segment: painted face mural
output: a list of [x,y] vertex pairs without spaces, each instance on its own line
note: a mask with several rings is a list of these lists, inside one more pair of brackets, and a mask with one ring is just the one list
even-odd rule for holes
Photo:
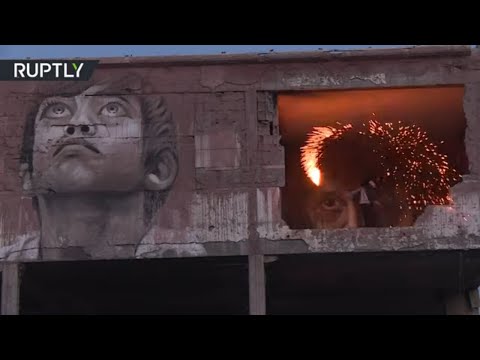
[[34,117],[33,132],[32,164],[30,164],[32,190],[36,193],[51,192],[60,193],[120,191],[124,192],[141,190],[164,191],[169,189],[173,183],[177,172],[175,141],[175,130],[172,118],[162,98],[158,96],[143,96],[129,95],[121,96],[107,95],[116,91],[114,82],[93,86],[78,95],[70,97],[49,97],[42,101]]
[[[27,121],[21,167],[24,190],[34,197],[40,220],[42,248],[80,248],[89,257],[94,255],[109,256],[116,245],[135,246],[147,233],[157,210],[163,205],[177,177],[178,169],[175,122],[163,98],[157,95],[137,94],[146,87],[142,79],[136,76],[129,76],[111,81],[91,85],[75,94],[49,96],[43,99]],[[129,94],[129,89],[136,89],[136,94]]]
[[141,104],[137,98],[91,96],[81,95],[71,98],[49,98],[43,101],[35,120],[35,138],[33,152],[33,184],[36,189],[46,189],[59,193],[90,191],[130,191],[140,189],[143,180],[142,145],[142,123]]

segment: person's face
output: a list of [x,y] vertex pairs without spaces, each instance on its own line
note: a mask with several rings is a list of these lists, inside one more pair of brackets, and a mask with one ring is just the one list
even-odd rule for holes
[[140,100],[134,96],[100,96],[83,94],[72,98],[49,98],[43,101],[36,116],[33,156],[33,186],[36,191],[53,191],[58,193],[77,192],[116,191],[134,191],[140,187],[144,178],[144,168],[142,158],[142,121]]
[[307,215],[312,228],[321,229],[357,228],[356,227],[362,226],[362,218],[360,208],[349,190],[326,184],[324,184],[310,195],[307,201]]
[[338,229],[343,228],[372,227],[410,226],[414,221],[412,212],[407,206],[402,205],[401,198],[405,199],[406,195],[400,192],[396,194],[394,189],[377,187],[375,191],[376,195],[374,199],[368,199],[371,201],[368,221],[363,212],[359,202],[360,198],[360,193],[356,191],[360,187],[360,183],[354,188],[346,186],[342,182],[326,181],[309,195],[306,204],[306,212],[309,221],[312,227],[318,229]]

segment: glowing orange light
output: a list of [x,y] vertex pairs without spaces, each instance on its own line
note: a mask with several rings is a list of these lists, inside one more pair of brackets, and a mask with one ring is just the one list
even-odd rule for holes
[[314,127],[312,132],[309,135],[306,144],[301,149],[301,160],[302,166],[305,172],[308,177],[316,186],[320,186],[322,180],[321,171],[317,166],[318,152],[318,146],[327,138],[333,135],[333,128],[327,127]]
[[312,180],[315,185],[320,186],[321,182],[321,173],[319,169],[315,167],[311,167],[308,174],[309,178]]

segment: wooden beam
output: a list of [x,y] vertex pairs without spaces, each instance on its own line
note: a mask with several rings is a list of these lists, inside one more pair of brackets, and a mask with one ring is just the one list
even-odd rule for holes
[[19,299],[20,277],[20,264],[16,263],[4,263],[2,270],[1,313],[3,315],[19,315]]
[[[199,55],[128,57],[121,57],[101,58],[99,64],[99,68],[103,68],[128,65],[140,67],[165,66],[196,66],[242,64],[252,64],[305,62],[316,63],[320,62],[365,59],[391,59],[414,58],[457,57],[465,57],[471,54],[471,45],[425,45],[403,48],[377,49],[342,50],[340,51],[319,51],[275,52],[240,54]],[[76,58],[76,60],[92,60],[88,58]]]
[[265,278],[264,255],[249,255],[249,293],[250,315],[266,315],[266,299]]

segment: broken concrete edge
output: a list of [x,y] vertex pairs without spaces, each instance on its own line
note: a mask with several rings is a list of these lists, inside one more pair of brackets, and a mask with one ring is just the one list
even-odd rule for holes
[[247,239],[235,242],[229,241],[194,243],[176,243],[148,244],[136,246],[129,244],[111,246],[115,250],[107,256],[100,252],[94,257],[87,255],[83,248],[74,246],[61,248],[48,247],[21,249],[13,253],[10,253],[8,257],[0,257],[0,264],[5,263],[28,262],[63,261],[107,260],[128,260],[151,259],[175,258],[213,257],[249,256]]
[[[142,66],[180,66],[213,65],[269,63],[312,62],[339,60],[364,59],[380,59],[440,57],[464,57],[472,54],[472,47],[469,45],[421,45],[415,46],[398,48],[378,49],[336,50],[299,51],[295,52],[279,52],[211,55],[184,55],[162,56],[138,56],[108,57],[100,58],[99,67],[105,67],[133,65],[137,67]],[[67,60],[92,60],[95,58],[86,58],[78,57]],[[52,60],[50,59],[35,59],[38,60]]]
[[[78,247],[30,249],[21,251],[6,259],[0,259],[0,271],[2,264],[25,262],[65,261],[106,260],[129,260],[152,259],[183,258],[223,257],[246,256],[252,255],[248,241],[232,242],[210,242],[191,244],[164,244],[150,245],[139,253],[135,254],[135,246],[131,245],[115,246],[116,250],[115,255],[105,256],[100,255],[93,257],[87,256],[82,248]],[[378,246],[372,246],[368,244],[361,244],[354,241],[344,241],[340,243],[325,243],[312,246],[311,242],[301,239],[283,239],[277,240],[259,239],[257,246],[257,255],[263,255],[273,257],[284,255],[313,254],[338,254],[361,253],[397,253],[401,252],[408,253],[439,251],[461,251],[480,250],[480,238],[474,241],[459,241],[458,236],[439,239],[424,239],[418,243],[412,244],[397,242],[386,242]]]
[[270,233],[268,237],[263,232],[260,239],[263,243],[264,252],[273,255],[287,253],[329,253],[403,251],[446,250],[475,250],[480,249],[480,236],[466,233],[439,236],[430,233],[428,228],[416,227],[406,228],[372,229],[365,228],[361,229],[319,230],[293,230]]
[[411,243],[408,241],[404,242],[398,241],[385,242],[382,244],[370,244],[367,240],[363,243],[351,239],[338,242],[312,242],[308,240],[300,239],[278,240],[260,239],[263,243],[264,254],[272,255],[299,254],[324,254],[369,253],[388,253],[434,251],[457,251],[480,250],[480,237],[474,241],[470,241],[456,237],[444,237],[446,238],[423,239]]

